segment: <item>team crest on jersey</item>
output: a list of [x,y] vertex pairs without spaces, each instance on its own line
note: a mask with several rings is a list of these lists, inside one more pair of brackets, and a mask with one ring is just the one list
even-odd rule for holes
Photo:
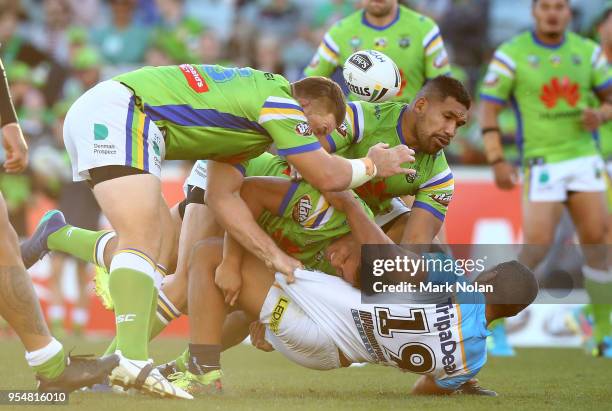
[[301,224],[305,222],[308,218],[312,209],[312,203],[311,199],[309,195],[303,195],[294,206],[292,212],[292,216],[293,220]]
[[304,136],[311,136],[312,134],[312,130],[308,123],[304,122],[301,122],[295,126],[295,130],[297,134]]
[[388,43],[387,39],[385,37],[381,37],[374,40],[374,47],[377,49],[385,49]]
[[348,129],[346,124],[344,121],[340,126],[336,128],[336,131],[344,138],[346,138],[348,133]]
[[549,60],[551,64],[553,67],[557,67],[560,66],[562,61],[561,56],[554,54],[550,56]]
[[452,194],[448,193],[444,193],[446,194],[430,194],[429,197],[433,200],[437,202],[439,204],[447,208],[452,198]]
[[410,46],[411,45],[411,41],[410,36],[406,35],[402,35],[398,41],[398,44],[400,48],[404,49]]
[[571,58],[573,64],[577,66],[579,66],[582,62],[582,60],[580,56],[576,54],[573,54]]
[[552,78],[548,84],[543,84],[540,95],[540,99],[547,108],[551,109],[555,107],[559,100],[565,100],[570,107],[575,107],[580,99],[580,92],[578,83],[574,83],[566,76],[561,79],[557,77]]
[[355,51],[361,46],[362,42],[362,40],[357,36],[353,36],[350,40],[349,44],[353,49]]
[[538,56],[534,55],[529,55],[527,58],[527,60],[529,64],[532,68],[538,68],[540,63],[540,60]]

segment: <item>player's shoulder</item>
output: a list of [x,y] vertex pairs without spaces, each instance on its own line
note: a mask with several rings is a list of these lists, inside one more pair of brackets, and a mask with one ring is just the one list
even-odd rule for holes
[[411,29],[416,31],[425,34],[431,30],[438,27],[435,21],[431,18],[414,10],[400,4],[399,9],[400,14],[399,18],[401,25],[410,24]]
[[356,26],[361,24],[362,16],[362,10],[358,10],[346,16],[339,20],[335,23],[328,29],[328,33],[332,35],[341,35],[345,33],[351,33],[355,30]]
[[573,32],[568,32],[566,35],[566,40],[570,46],[573,52],[582,52],[589,56],[595,53],[600,51],[600,47],[598,43],[589,38],[585,37]]
[[530,31],[524,31],[514,36],[502,43],[497,47],[496,52],[500,51],[510,55],[520,53],[533,44],[533,40],[532,35]]

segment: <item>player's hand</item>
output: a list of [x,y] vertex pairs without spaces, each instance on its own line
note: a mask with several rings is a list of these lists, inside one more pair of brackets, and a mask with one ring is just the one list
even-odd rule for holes
[[4,168],[7,173],[20,173],[27,167],[28,161],[28,147],[20,127],[17,123],[6,124],[2,129],[3,141],[3,145],[6,155],[6,159],[4,163]]
[[295,276],[294,274],[295,270],[303,268],[302,263],[298,260],[280,251],[269,260],[265,261],[266,265],[271,269],[277,272],[279,272],[287,276],[287,283],[293,283],[295,280]]
[[268,352],[274,351],[274,349],[270,343],[265,339],[265,326],[258,321],[253,321],[249,326],[250,339],[253,346],[263,351]]
[[518,182],[518,173],[516,169],[513,165],[506,161],[502,161],[493,165],[493,169],[495,180],[497,187],[503,190],[510,190],[515,187]]
[[236,303],[240,293],[242,283],[242,279],[239,267],[228,266],[222,262],[217,268],[215,272],[215,283],[223,293],[225,299],[225,303],[232,306]]
[[378,143],[370,148],[367,155],[375,164],[377,171],[377,177],[389,177],[398,174],[414,175],[417,170],[402,167],[401,165],[405,163],[411,163],[415,162],[414,152],[415,151],[404,145],[400,145],[390,148],[388,144],[382,143]]
[[582,116],[582,122],[585,129],[592,132],[597,130],[597,129],[603,122],[603,115],[598,109],[588,108],[583,111]]

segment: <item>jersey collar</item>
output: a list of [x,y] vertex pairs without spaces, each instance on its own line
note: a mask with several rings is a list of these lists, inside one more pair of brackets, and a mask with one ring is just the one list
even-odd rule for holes
[[387,29],[393,25],[399,20],[400,14],[400,7],[398,4],[396,16],[395,17],[391,22],[386,25],[382,26],[377,26],[369,22],[366,17],[366,13],[364,9],[362,12],[362,24],[378,31],[382,31]]
[[401,125],[402,123],[402,118],[404,113],[409,106],[407,103],[406,105],[404,105],[400,112],[396,127],[396,131],[402,144],[407,146],[405,138],[403,134]]
[[535,43],[540,46],[545,48],[552,49],[556,49],[560,48],[565,42],[566,38],[565,32],[563,36],[563,37],[559,43],[552,45],[546,44],[540,41],[537,36],[536,37],[535,31],[531,31],[531,35],[534,42]]

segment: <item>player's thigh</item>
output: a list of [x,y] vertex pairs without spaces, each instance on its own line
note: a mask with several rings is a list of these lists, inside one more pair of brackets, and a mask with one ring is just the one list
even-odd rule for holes
[[0,193],[0,265],[13,265],[18,264],[21,260],[17,234],[10,223],[7,206],[1,192]]
[[245,253],[242,263],[242,286],[239,298],[239,306],[251,316],[259,317],[263,305],[270,290],[274,283],[274,274],[271,270],[267,268],[265,264],[251,253]]
[[177,229],[177,227],[169,209],[164,199],[160,193],[159,205],[159,209],[161,236],[161,245],[159,257],[156,262],[160,264],[170,271],[174,271],[176,264],[176,249],[179,235]]
[[582,244],[604,244],[606,235],[608,216],[606,204],[605,192],[575,192],[570,195],[567,204],[576,230]]
[[547,245],[553,242],[555,230],[559,222],[564,207],[563,203],[555,202],[525,201],[523,205],[523,222],[524,244],[530,244]]
[[93,190],[96,198],[103,212],[118,235],[118,249],[129,248],[135,248],[148,254],[153,260],[158,257],[161,241],[160,219],[161,183],[157,177],[151,174],[134,174],[111,179],[97,183]]

